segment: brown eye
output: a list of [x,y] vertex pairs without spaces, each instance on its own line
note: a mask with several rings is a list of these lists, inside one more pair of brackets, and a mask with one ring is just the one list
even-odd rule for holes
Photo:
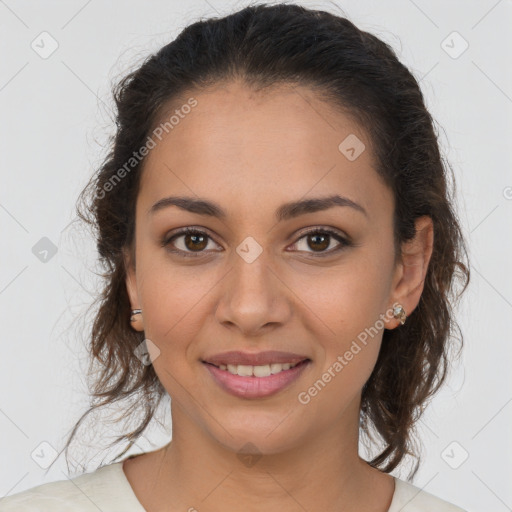
[[[295,242],[296,249],[302,252],[306,252],[314,255],[315,256],[327,256],[340,251],[344,248],[352,245],[349,240],[344,238],[338,233],[332,230],[326,228],[322,229],[317,228],[305,233]],[[334,239],[338,244],[329,250],[327,250],[330,246]]]
[[214,242],[209,235],[203,231],[191,228],[186,228],[163,240],[161,245],[166,248],[171,252],[183,256],[200,256],[211,251],[205,251],[210,241]]

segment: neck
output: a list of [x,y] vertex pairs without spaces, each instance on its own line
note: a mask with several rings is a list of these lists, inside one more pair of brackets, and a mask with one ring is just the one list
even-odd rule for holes
[[173,508],[187,510],[207,510],[213,512],[247,510],[265,510],[269,512],[287,510],[327,511],[332,510],[348,512],[367,510],[384,512],[388,509],[394,488],[393,478],[367,465],[358,455],[358,406],[343,414],[343,419],[327,432],[323,431],[304,440],[300,446],[280,453],[247,455],[228,449],[209,435],[178,407],[172,409],[173,425],[173,437],[171,443],[153,453],[150,487],[155,510],[173,503]]

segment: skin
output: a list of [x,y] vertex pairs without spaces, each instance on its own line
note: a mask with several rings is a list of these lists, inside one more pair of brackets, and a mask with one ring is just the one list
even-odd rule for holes
[[[307,404],[298,402],[297,394],[308,389],[346,351],[361,332],[370,327],[398,301],[409,315],[419,302],[432,249],[433,229],[430,217],[418,218],[416,238],[402,246],[402,261],[395,266],[392,231],[393,195],[377,175],[367,133],[351,119],[317,98],[310,89],[285,86],[258,93],[235,81],[193,95],[199,103],[147,156],[137,201],[135,242],[136,268],[126,251],[127,287],[132,307],[144,312],[136,325],[160,350],[152,365],[171,398],[173,440],[161,449],[127,460],[123,469],[138,499],[149,512],[164,510],[236,511],[240,510],[305,511],[386,512],[394,492],[394,478],[369,466],[358,454],[358,424],[361,390],[375,366],[384,328]],[[227,350],[261,351],[274,349],[304,354],[313,361],[297,381],[277,394],[263,399],[244,399],[230,395],[216,385],[200,359]],[[277,223],[273,212],[285,202],[335,193],[348,197],[366,209],[368,217],[349,207],[335,207]],[[188,226],[202,228],[210,237],[199,258],[179,257],[158,243],[173,230]],[[169,195],[196,196],[217,202],[228,214],[225,220],[194,214],[172,205],[151,216],[147,212],[154,203]],[[355,243],[326,257],[314,256],[340,246],[333,237],[324,250],[303,235],[304,228],[331,227]],[[349,161],[337,146],[352,133],[367,146],[357,159]],[[253,237],[264,251],[250,264],[235,251],[247,236]],[[257,448],[252,464],[243,463],[237,455],[248,441]],[[184,235],[174,240],[174,246],[193,253],[194,245]],[[383,321],[386,329],[399,328],[399,321],[388,314]]]

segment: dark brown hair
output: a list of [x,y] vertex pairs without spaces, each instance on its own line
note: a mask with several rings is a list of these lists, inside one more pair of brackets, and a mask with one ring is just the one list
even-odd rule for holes
[[[166,393],[152,366],[143,364],[133,353],[145,337],[130,327],[130,304],[125,284],[124,249],[133,250],[135,205],[144,159],[127,168],[126,164],[148,139],[171,105],[189,94],[228,80],[241,80],[255,90],[281,84],[308,86],[333,106],[349,113],[368,134],[377,164],[376,171],[393,192],[395,200],[394,235],[396,254],[399,259],[401,243],[415,236],[415,219],[424,215],[432,217],[434,228],[434,246],[420,302],[402,327],[385,331],[377,363],[362,391],[360,431],[376,442],[370,430],[375,431],[385,448],[368,463],[384,472],[391,472],[407,454],[417,458],[415,474],[420,460],[414,449],[413,430],[427,403],[443,382],[447,374],[453,330],[458,330],[462,348],[462,337],[452,309],[469,283],[469,266],[462,262],[467,253],[448,187],[448,165],[441,156],[433,120],[427,109],[417,80],[398,59],[391,47],[372,34],[362,31],[344,17],[291,4],[272,5],[260,4],[249,6],[228,16],[198,21],[185,28],[177,38],[146,59],[139,68],[125,76],[113,90],[116,106],[116,133],[104,162],[80,195],[77,211],[81,219],[95,230],[104,283],[90,337],[90,373],[94,378],[91,394],[96,402],[80,417],[65,445],[66,451],[82,420],[93,410],[138,396],[122,416],[141,419],[135,429],[118,437],[112,445],[128,440],[128,445],[114,460],[123,456],[148,426],[161,399]],[[463,291],[455,295],[456,279],[464,282]],[[142,408],[143,416],[135,415]]]

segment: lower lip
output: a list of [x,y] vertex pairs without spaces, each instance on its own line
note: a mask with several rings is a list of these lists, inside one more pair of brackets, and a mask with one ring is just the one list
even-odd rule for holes
[[266,377],[256,377],[252,376],[246,377],[235,375],[226,370],[222,370],[214,365],[207,363],[203,363],[206,367],[214,379],[224,390],[233,395],[243,398],[261,398],[273,395],[287,387],[298,378],[309,364],[309,360],[297,364],[294,367]]

